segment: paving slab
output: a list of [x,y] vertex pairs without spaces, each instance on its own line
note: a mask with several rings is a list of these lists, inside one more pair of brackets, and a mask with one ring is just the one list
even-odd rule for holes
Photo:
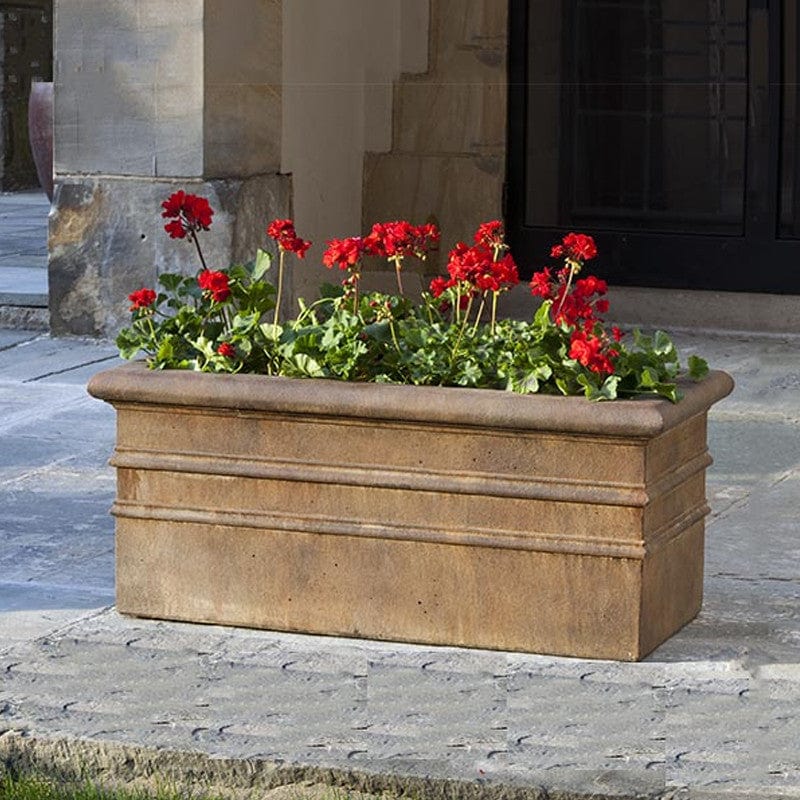
[[106,463],[114,444],[114,414],[83,391],[88,374],[117,361],[110,343],[57,340],[17,332],[0,335],[0,676],[0,757],[8,763],[87,770],[95,779],[126,780],[154,774],[256,796],[268,787],[311,781],[415,793],[418,797],[535,798],[640,797],[703,800],[800,797],[800,420],[798,338],[675,335],[684,353],[696,350],[737,379],[737,390],[710,413],[709,440],[715,460],[707,479],[712,514],[707,526],[705,600],[699,617],[639,664],[397,644],[136,619],[118,615],[113,606],[113,522],[107,511],[114,497],[114,473]]
[[13,347],[25,341],[29,341],[41,335],[41,333],[23,330],[6,330],[0,329],[0,350],[2,350]]
[[[62,376],[61,380],[72,383],[76,382],[70,374],[73,370],[96,367],[95,372],[103,365],[112,363],[117,357],[117,348],[112,344],[107,342],[81,339],[68,339],[58,340],[45,336],[40,336],[4,351],[0,364],[0,381],[7,379],[23,382],[33,382],[56,375]],[[78,382],[83,385],[83,377]]]

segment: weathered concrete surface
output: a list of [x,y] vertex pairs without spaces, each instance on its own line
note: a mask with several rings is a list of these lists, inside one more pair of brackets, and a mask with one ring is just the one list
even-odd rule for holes
[[47,294],[47,220],[50,204],[46,196],[41,190],[0,194],[0,329],[48,330],[49,321]]
[[0,592],[0,748],[6,763],[52,768],[83,766],[95,778],[173,776],[197,786],[226,784],[246,791],[304,780],[377,788],[409,787],[420,796],[511,797],[510,787],[534,797],[644,797],[733,800],[800,797],[800,539],[796,520],[800,488],[800,419],[798,339],[678,336],[685,352],[697,350],[734,376],[738,389],[711,411],[709,497],[713,511],[707,530],[705,602],[700,616],[639,665],[335,639],[122,618],[112,608],[112,523],[106,512],[114,495],[113,475],[105,463],[115,441],[111,410],[85,395],[81,384],[90,372],[111,363],[113,349],[92,343],[23,338],[16,331],[0,341]]
[[210,231],[199,236],[208,268],[227,268],[230,264],[254,259],[257,247],[267,247],[266,227],[271,219],[288,216],[290,205],[290,177],[267,175],[252,178],[199,182],[114,178],[64,178],[58,182],[50,222],[49,295],[51,332],[55,335],[86,335],[112,337],[129,319],[127,294],[143,286],[153,286],[158,272],[195,273],[201,266],[191,240],[171,240],[164,230],[161,203],[179,188],[207,198],[215,212]]

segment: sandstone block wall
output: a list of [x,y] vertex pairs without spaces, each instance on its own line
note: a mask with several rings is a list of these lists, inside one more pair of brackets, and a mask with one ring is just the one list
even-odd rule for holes
[[408,218],[417,223],[433,219],[441,226],[443,254],[427,264],[427,272],[441,272],[447,249],[458,240],[468,240],[480,222],[502,217],[503,184],[505,179],[507,2],[500,0],[430,0],[430,67],[424,75],[405,75],[395,84],[392,145],[390,151],[369,153],[365,159],[363,217],[364,227],[378,219]]
[[160,204],[179,188],[207,197],[217,213],[210,232],[202,237],[208,265],[221,267],[254,257],[256,247],[266,245],[265,229],[269,219],[291,213],[291,178],[279,174],[281,152],[282,0],[127,0],[57,0],[55,46],[55,161],[56,191],[50,225],[49,260],[51,330],[55,334],[113,336],[128,319],[127,294],[143,285],[152,286],[159,271],[195,272],[198,266],[193,248],[186,241],[172,241],[163,230]]

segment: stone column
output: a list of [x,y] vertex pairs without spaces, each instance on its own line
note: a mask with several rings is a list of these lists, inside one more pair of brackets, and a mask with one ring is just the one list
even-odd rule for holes
[[297,270],[295,288],[301,296],[314,297],[320,281],[331,278],[316,266],[328,239],[362,234],[365,152],[391,150],[394,84],[406,73],[425,72],[428,61],[428,0],[291,0],[285,4],[283,40],[284,109],[282,166],[293,178],[293,195],[298,234],[315,242],[305,263]]
[[202,239],[208,265],[220,267],[252,258],[257,247],[266,245],[265,227],[270,219],[291,214],[291,180],[280,173],[282,100],[281,80],[282,0],[55,0],[55,194],[50,223],[50,305],[52,334],[112,336],[128,318],[127,294],[144,285],[152,286],[159,271],[196,271],[195,253],[188,241],[170,240],[163,228],[159,205],[173,190],[182,189],[207,197],[216,213],[211,229]]

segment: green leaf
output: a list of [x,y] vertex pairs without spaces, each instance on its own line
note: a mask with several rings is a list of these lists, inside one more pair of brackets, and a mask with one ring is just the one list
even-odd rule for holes
[[690,355],[687,362],[688,366],[689,375],[691,379],[697,381],[701,380],[707,376],[709,369],[707,362],[702,358],[695,355]]
[[659,376],[656,370],[648,366],[646,366],[642,369],[639,384],[645,388],[654,388],[659,382]]
[[268,341],[277,342],[280,338],[283,332],[283,328],[281,325],[269,323],[264,323],[259,326],[262,333]]
[[183,275],[174,273],[163,273],[157,277],[160,285],[170,292],[175,292],[183,282],[185,278]]
[[676,384],[672,383],[658,383],[653,388],[656,394],[665,398],[676,404],[681,397],[677,390]]
[[119,349],[121,358],[128,360],[133,359],[143,348],[143,344],[139,336],[133,330],[125,328],[121,330],[116,339],[116,344]]
[[613,400],[617,398],[617,388],[620,381],[620,377],[616,375],[608,375],[599,390],[600,395],[600,399],[609,400]]
[[666,356],[674,353],[675,348],[669,336],[663,331],[659,330],[654,334],[653,345],[653,349],[655,353]]
[[312,377],[325,377],[324,371],[320,365],[316,360],[305,354],[295,354],[292,360],[300,373]]
[[156,356],[159,361],[164,362],[171,360],[174,356],[174,347],[171,338],[168,338],[160,343]]
[[539,380],[535,372],[530,373],[514,387],[516,392],[517,391],[524,394],[537,393],[540,385]]
[[387,343],[391,341],[391,332],[389,322],[376,322],[365,326],[364,331],[368,336],[377,341],[383,343]]
[[269,269],[270,269],[272,261],[272,255],[269,253],[259,248],[257,251],[252,277],[253,281],[260,281]]
[[552,300],[547,300],[542,303],[535,313],[533,320],[534,324],[538,327],[547,327],[551,324],[550,315],[550,310],[552,306]]
[[557,387],[562,394],[566,396],[570,394],[568,382],[564,378],[559,376],[555,378],[555,382]]
[[244,314],[236,314],[232,321],[232,328],[237,332],[243,332],[255,327],[259,321],[261,315],[255,311],[254,313]]

